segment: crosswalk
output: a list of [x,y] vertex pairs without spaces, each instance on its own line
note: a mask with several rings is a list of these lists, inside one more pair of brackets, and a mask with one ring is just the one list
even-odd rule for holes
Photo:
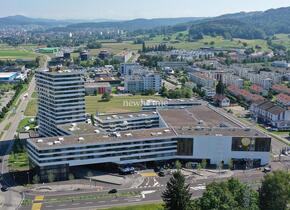
[[133,187],[137,189],[156,188],[164,187],[165,185],[158,182],[157,178],[155,177],[145,177],[145,178],[141,184],[137,186]]

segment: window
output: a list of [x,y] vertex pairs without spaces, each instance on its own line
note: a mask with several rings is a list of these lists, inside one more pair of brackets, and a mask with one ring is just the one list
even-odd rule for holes
[[193,154],[193,139],[189,138],[180,138],[175,140],[177,140],[177,155],[182,156],[192,156]]

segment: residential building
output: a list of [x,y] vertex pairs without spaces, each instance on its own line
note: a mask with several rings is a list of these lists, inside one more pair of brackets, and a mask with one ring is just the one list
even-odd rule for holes
[[101,94],[99,95],[106,93],[111,93],[112,88],[111,87],[110,83],[106,82],[95,82],[93,83],[85,83],[85,89],[86,95],[92,95]]
[[230,99],[223,95],[215,95],[214,100],[219,107],[229,107],[230,105]]
[[126,63],[130,60],[133,55],[134,54],[130,51],[123,51],[117,54],[118,55],[113,56],[113,59],[117,60],[121,63]]
[[277,84],[272,86],[272,90],[277,93],[283,93],[289,95],[290,95],[290,88],[286,87],[288,86],[280,85]]
[[120,66],[119,72],[123,77],[126,76],[130,76],[135,74],[139,74],[141,72],[145,70],[145,68],[139,64],[137,63],[122,63]]
[[37,117],[39,128],[39,134],[43,136],[56,136],[60,134],[57,127],[58,125],[68,123],[72,123],[85,121],[85,93],[84,82],[82,78],[82,73],[77,71],[42,71],[38,70],[40,71],[36,71],[36,85],[38,96],[38,110]]
[[273,67],[285,68],[289,68],[290,67],[290,63],[288,63],[285,61],[276,61],[272,62],[272,64]]
[[280,130],[289,130],[290,128],[290,110],[287,109],[273,103],[274,102],[266,101],[262,101],[260,102],[256,102],[251,105],[250,110],[253,117],[257,122],[260,122],[271,125],[271,126],[276,128]]
[[216,80],[209,77],[209,76],[204,73],[199,72],[195,72],[193,73],[189,73],[190,80],[198,85],[199,85],[203,87],[211,88],[215,88],[217,80],[216,82]]
[[213,98],[216,94],[216,89],[214,88],[206,87],[202,87],[201,90],[204,91],[206,97],[211,98]]
[[151,72],[145,72],[142,74],[137,74],[129,76],[126,76],[124,81],[125,85],[125,92],[134,93],[138,93],[150,90],[157,92],[161,89],[162,83],[161,77],[160,74],[155,73]]
[[276,94],[276,99],[278,103],[285,107],[290,107],[290,96],[286,94],[282,93],[281,93],[277,95]]

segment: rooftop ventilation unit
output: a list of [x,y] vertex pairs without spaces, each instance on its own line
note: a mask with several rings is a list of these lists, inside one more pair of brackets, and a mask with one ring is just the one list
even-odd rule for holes
[[98,134],[101,132],[98,130],[93,131]]
[[54,144],[61,144],[61,142],[59,141],[54,141]]
[[164,130],[164,133],[170,133],[170,131],[171,130],[168,129]]
[[43,140],[41,139],[39,139],[35,142],[39,143],[43,143]]
[[127,137],[131,137],[132,135],[132,133],[126,133],[125,136]]
[[86,140],[82,137],[79,137],[78,140],[79,141],[83,141]]
[[63,137],[59,137],[58,140],[60,141],[64,141],[64,138]]
[[52,146],[53,144],[53,142],[48,142],[47,145]]

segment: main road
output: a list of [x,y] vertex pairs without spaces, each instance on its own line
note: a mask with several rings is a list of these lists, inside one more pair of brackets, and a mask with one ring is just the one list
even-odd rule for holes
[[[5,185],[9,187],[14,186],[14,181],[9,174],[8,161],[9,154],[13,147],[13,142],[15,134],[17,134],[17,129],[20,122],[24,117],[24,112],[29,102],[32,97],[32,95],[35,90],[35,78],[33,77],[29,83],[27,91],[21,94],[17,100],[15,104],[17,104],[16,108],[9,111],[6,117],[0,124],[0,131],[4,132],[0,140],[0,185]],[[11,188],[6,192],[0,192],[0,209],[10,210],[14,210],[18,208],[22,198],[18,187]],[[50,58],[46,55],[46,59],[42,68],[47,68],[47,63]],[[8,126],[8,129],[3,129]]]

